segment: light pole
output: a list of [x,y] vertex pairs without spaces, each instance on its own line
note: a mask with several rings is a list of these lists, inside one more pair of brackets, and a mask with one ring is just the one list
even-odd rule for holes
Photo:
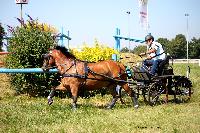
[[186,33],[187,47],[187,60],[189,64],[188,57],[188,41],[189,37],[188,32],[189,29],[188,24],[188,20],[189,14],[185,14],[186,18],[187,18],[186,23]]
[[188,31],[189,31],[188,21],[189,15],[188,13],[185,14],[186,18],[186,33],[187,47],[187,61],[188,67],[187,72],[187,76],[189,79],[189,70],[190,70],[189,66],[189,62],[188,55],[189,55],[188,52],[189,54],[188,49],[188,45],[189,35]]
[[128,38],[129,50],[129,54],[130,52],[130,11],[125,12],[128,14]]
[[[23,19],[23,4],[28,4],[28,0],[15,0],[16,5],[17,4],[20,4],[20,18],[22,22]],[[21,25],[22,27],[22,24]]]

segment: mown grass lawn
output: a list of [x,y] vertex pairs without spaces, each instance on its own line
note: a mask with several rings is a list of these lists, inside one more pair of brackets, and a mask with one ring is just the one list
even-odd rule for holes
[[[98,95],[98,96],[88,99],[78,99],[78,108],[75,112],[71,108],[71,99],[66,98],[66,99],[55,98],[53,105],[49,106],[48,107],[46,98],[30,98],[27,96],[15,96],[9,95],[12,91],[7,88],[6,89],[1,87],[1,92],[7,92],[0,95],[0,132],[4,133],[13,132],[20,132],[24,133],[31,132],[47,133],[51,132],[55,133],[62,132],[76,133],[97,132],[114,132],[112,133],[121,132],[169,132],[191,132],[195,133],[200,132],[200,93],[199,89],[200,83],[200,67],[196,65],[191,65],[191,72],[190,79],[192,80],[194,87],[194,93],[189,103],[185,103],[177,104],[170,102],[167,104],[160,105],[152,107],[148,106],[143,103],[142,99],[140,99],[140,108],[136,110],[130,105],[132,104],[126,101],[126,105],[122,105],[119,101],[116,105],[113,110],[106,110],[106,104],[111,101],[111,96],[109,95],[102,97]],[[176,74],[185,75],[186,71],[186,65],[179,64],[174,66]],[[126,98],[125,101],[129,100],[129,98]]]

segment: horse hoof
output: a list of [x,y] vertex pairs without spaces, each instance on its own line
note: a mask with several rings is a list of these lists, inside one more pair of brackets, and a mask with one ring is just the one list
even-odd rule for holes
[[50,106],[53,102],[53,101],[50,97],[50,99],[48,99],[48,103]]
[[112,106],[107,106],[107,109],[112,109],[114,107]]
[[72,106],[72,111],[76,111],[77,109],[78,108],[73,108]]
[[77,110],[77,105],[76,104],[72,104],[72,110],[75,111]]
[[137,109],[139,108],[139,105],[135,105],[134,108]]

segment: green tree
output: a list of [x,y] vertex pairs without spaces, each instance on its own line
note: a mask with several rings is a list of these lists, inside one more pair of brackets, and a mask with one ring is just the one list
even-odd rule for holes
[[[32,20],[25,24],[21,27],[16,27],[14,31],[13,33],[12,31],[12,37],[9,41],[9,46],[7,47],[8,51],[12,53],[12,54],[7,55],[6,60],[6,64],[7,68],[39,68],[41,67],[43,63],[42,54],[43,54],[47,53],[49,48],[53,46],[55,41],[54,40],[50,31],[44,30],[44,28],[39,27],[39,24],[35,21]],[[55,79],[56,75],[50,74],[42,74],[30,73],[28,74],[12,74],[10,77],[11,84],[16,91],[22,93],[27,93],[33,96],[43,95],[47,87],[49,87],[53,84],[53,80],[51,81],[48,79],[53,78]]]
[[172,54],[172,50],[173,50],[170,45],[171,44],[169,40],[166,38],[158,38],[157,43],[158,41],[161,45],[162,43],[163,48],[165,51],[165,52],[170,54],[171,55]]
[[186,46],[187,42],[185,36],[181,34],[177,34],[179,35],[176,35],[175,39],[172,39],[171,44],[171,45],[170,49],[174,50],[172,51],[172,55],[176,58],[186,58]]
[[134,54],[140,55],[139,54],[147,51],[147,46],[145,45],[140,45],[136,47],[135,47],[133,51],[134,51]]
[[121,49],[120,52],[125,53],[129,52],[129,49],[126,47],[125,47]]
[[2,51],[3,43],[3,37],[5,34],[4,27],[3,29],[1,22],[0,25],[0,51]]
[[189,46],[188,50],[189,54],[189,58],[194,58],[192,59],[196,58],[200,58],[200,38],[198,39],[197,40],[194,36],[194,39],[193,37],[190,43],[189,41]]

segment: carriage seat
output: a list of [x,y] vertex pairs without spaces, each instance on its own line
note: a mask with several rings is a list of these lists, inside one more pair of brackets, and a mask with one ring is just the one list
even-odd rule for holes
[[[167,69],[169,65],[169,59],[172,57],[168,55],[165,60],[163,60],[159,62],[158,63],[158,69],[156,73],[158,74],[156,75],[163,75],[161,74],[163,70],[163,69]],[[152,64],[148,64],[146,65],[147,67],[143,70],[146,70],[148,72],[151,70]],[[142,67],[144,67],[143,65]]]
[[161,61],[158,66],[160,67],[158,68],[163,68],[168,67],[169,63],[169,59],[172,57],[168,55],[165,60]]
[[169,66],[169,59],[171,59],[171,56],[167,55],[166,59],[160,62],[159,61],[158,68],[158,73],[157,71],[158,75],[163,75],[165,70],[167,70]]

